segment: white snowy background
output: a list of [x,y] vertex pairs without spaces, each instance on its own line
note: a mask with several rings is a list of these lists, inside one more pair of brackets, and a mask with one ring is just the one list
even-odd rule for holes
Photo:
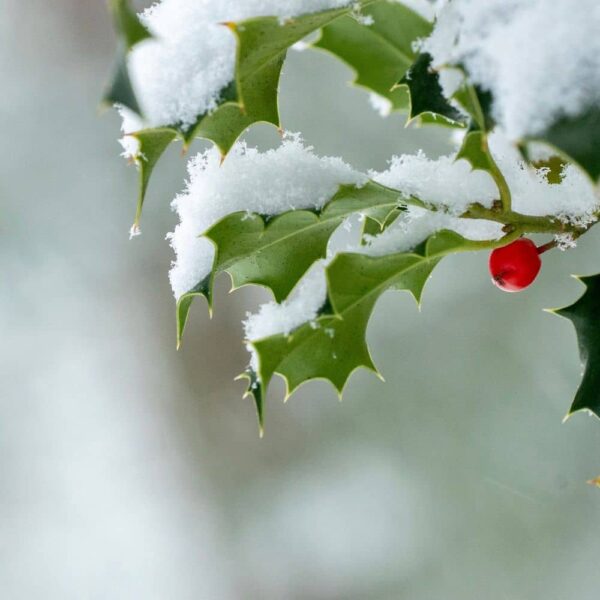
[[[283,406],[278,383],[268,404],[266,437],[259,441],[251,403],[240,399],[243,384],[231,380],[247,363],[241,322],[246,308],[266,298],[248,289],[228,297],[224,280],[218,286],[215,318],[211,323],[200,301],[194,308],[183,349],[175,352],[173,299],[167,276],[173,253],[163,237],[177,222],[168,205],[184,177],[185,163],[174,146],[156,171],[143,220],[144,235],[130,242],[127,233],[134,210],[135,174],[117,154],[118,115],[97,116],[96,105],[112,60],[112,30],[103,3],[96,0],[4,0],[0,14],[0,69],[4,82],[0,96],[0,261],[3,274],[0,301],[0,597],[10,599],[278,600],[283,599],[464,600],[597,599],[600,492],[584,482],[600,473],[600,422],[580,414],[561,425],[580,372],[571,324],[541,312],[542,307],[566,305],[582,291],[567,274],[600,272],[598,234],[586,235],[575,251],[549,253],[537,285],[519,295],[500,294],[488,281],[484,254],[451,258],[437,268],[419,315],[408,295],[389,293],[380,303],[368,333],[386,384],[365,373],[355,375],[342,404],[325,384],[309,384]],[[400,117],[382,120],[369,106],[367,93],[346,87],[351,74],[327,55],[291,53],[282,82],[284,123],[324,155],[339,155],[360,170],[384,169],[389,155],[423,149],[431,156],[450,150],[435,132],[404,130]],[[264,150],[279,142],[273,129],[259,125],[248,138]]]

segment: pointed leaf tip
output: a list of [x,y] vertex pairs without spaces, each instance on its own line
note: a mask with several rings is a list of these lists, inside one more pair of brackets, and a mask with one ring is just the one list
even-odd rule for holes
[[263,439],[264,433],[264,398],[266,390],[258,375],[251,366],[249,367],[234,379],[239,380],[244,379],[248,381],[248,386],[242,398],[246,398],[251,395],[254,401],[256,410],[259,430],[259,437]]

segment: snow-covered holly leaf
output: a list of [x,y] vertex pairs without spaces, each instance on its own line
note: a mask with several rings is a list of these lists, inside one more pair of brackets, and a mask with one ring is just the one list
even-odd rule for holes
[[318,41],[312,46],[330,52],[349,65],[356,73],[355,84],[363,87],[387,99],[391,104],[392,110],[405,110],[409,107],[407,91],[404,86],[391,90],[413,63],[416,56],[411,44],[415,39],[427,37],[430,33],[432,25],[422,17],[403,5],[395,2],[379,2],[362,9],[360,21],[352,15],[345,16],[333,22],[324,28]]
[[553,155],[548,158],[532,161],[531,163],[533,167],[544,174],[547,181],[552,184],[560,184],[563,179],[565,166],[568,164],[566,159],[558,155]]
[[412,252],[373,257],[364,254],[344,253],[337,255],[326,270],[328,296],[326,304],[315,321],[303,324],[288,335],[280,334],[249,342],[257,357],[258,368],[256,372],[246,372],[250,382],[247,393],[253,396],[259,410],[259,422],[263,421],[263,400],[274,373],[282,376],[286,384],[286,396],[292,394],[302,383],[314,379],[324,379],[331,382],[340,395],[352,372],[361,367],[377,372],[370,355],[366,341],[366,330],[371,313],[379,297],[388,289],[407,290],[420,302],[424,286],[432,271],[442,258],[448,254],[492,247],[499,242],[472,242],[451,231],[442,231],[431,236]]
[[600,417],[600,278],[600,274],[595,276],[583,277],[578,278],[586,287],[584,294],[573,304],[564,308],[551,311],[570,320],[573,324],[577,333],[580,355],[584,369],[583,378],[568,414],[583,410],[588,410]]
[[138,43],[152,36],[139,20],[137,15],[127,0],[110,0],[109,5],[119,40],[112,77],[103,97],[103,103],[107,105],[120,104],[138,113],[141,111],[130,80],[127,65],[127,55],[130,49]]
[[[237,40],[235,79],[221,91],[216,108],[198,116],[193,126],[185,128],[179,123],[172,123],[155,129],[144,129],[145,135],[166,140],[168,130],[172,132],[171,140],[180,137],[186,149],[194,138],[203,138],[211,141],[217,146],[224,158],[241,134],[254,123],[267,122],[279,127],[280,121],[278,106],[278,87],[281,70],[288,48],[308,35],[356,9],[352,6],[298,16],[283,22],[277,17],[259,17],[235,23],[225,23]],[[104,101],[123,105],[143,116],[130,81],[127,65],[127,53],[133,44],[145,39],[130,23],[136,22],[143,28],[125,0],[114,2],[115,18],[123,42],[114,79]],[[156,145],[152,160],[147,161],[141,181],[138,204],[138,210],[143,204],[146,188],[154,166],[168,145],[163,145],[160,153]],[[361,0],[357,6],[368,5],[375,0]]]
[[228,216],[206,232],[205,236],[213,241],[216,247],[216,255],[213,273],[225,271],[230,274],[234,289],[250,283],[263,285],[271,289],[276,300],[280,302],[285,299],[300,278],[315,261],[325,256],[328,241],[333,232],[345,218],[356,212],[368,215],[383,225],[385,221],[378,221],[382,216],[386,217],[400,202],[398,193],[374,182],[370,182],[361,188],[349,185],[342,186],[328,204],[319,212],[301,210],[288,212],[273,218],[237,213]]
[[409,116],[411,120],[424,116],[429,116],[435,119],[439,117],[453,125],[464,125],[465,119],[458,109],[451,105],[444,95],[439,80],[439,75],[432,67],[432,56],[426,53],[419,55],[405,75],[395,87],[404,86],[408,88],[410,100],[410,111]]
[[[227,153],[235,141],[244,130],[254,123],[267,122],[279,127],[280,121],[278,106],[278,87],[281,70],[288,49],[303,38],[353,10],[351,5],[343,8],[327,10],[295,17],[282,22],[280,18],[267,16],[249,19],[236,23],[225,23],[236,37],[237,49],[235,81],[223,92],[217,109],[205,115],[200,115],[196,125],[185,134],[187,142],[195,137],[206,138],[215,143],[223,154]],[[359,5],[368,4],[374,0],[360,0]]]
[[262,285],[270,289],[278,303],[286,298],[298,281],[315,261],[325,256],[329,238],[346,217],[357,212],[367,215],[382,226],[390,213],[402,203],[398,193],[372,181],[359,188],[352,185],[341,185],[338,191],[320,212],[304,210],[290,211],[274,217],[269,217],[241,212],[230,214],[208,230],[204,235],[215,244],[215,257],[211,276],[182,297],[178,303],[178,339],[180,343],[192,299],[203,294],[212,305],[212,284],[215,276],[221,272],[228,272],[232,280],[233,290],[248,284]]
[[581,166],[593,180],[597,181],[600,176],[600,109],[594,107],[580,116],[561,119],[546,131],[539,139],[549,143]]

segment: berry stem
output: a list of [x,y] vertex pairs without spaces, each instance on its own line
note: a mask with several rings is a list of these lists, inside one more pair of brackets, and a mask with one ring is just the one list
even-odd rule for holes
[[556,240],[552,241],[538,247],[537,248],[538,254],[542,254],[547,251],[557,246],[557,244]]

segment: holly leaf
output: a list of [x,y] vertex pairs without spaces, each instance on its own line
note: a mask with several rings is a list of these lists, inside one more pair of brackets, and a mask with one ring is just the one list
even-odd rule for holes
[[363,87],[391,101],[392,110],[408,110],[408,92],[404,86],[391,90],[414,62],[416,56],[411,43],[418,38],[426,37],[431,33],[432,24],[402,4],[389,2],[379,2],[363,9],[360,14],[372,24],[363,24],[351,15],[340,18],[323,28],[319,40],[313,44],[313,47],[327,51],[339,58],[356,72],[355,85]]
[[[494,128],[495,122],[492,116],[492,108],[493,98],[491,92],[483,90],[480,86],[466,82],[456,91],[453,97],[472,118],[472,129],[488,133]],[[464,74],[464,69],[461,69]]]
[[430,54],[424,53],[419,55],[411,67],[396,86],[407,86],[409,92],[410,104],[409,121],[424,116],[428,116],[436,120],[440,117],[449,124],[463,126],[465,121],[464,117],[444,96],[439,80],[439,75],[432,67],[432,58]]
[[315,261],[325,256],[329,239],[345,218],[354,213],[362,213],[379,222],[382,227],[390,212],[402,204],[399,193],[374,182],[370,182],[359,188],[352,185],[342,185],[321,211],[295,210],[273,217],[269,217],[241,212],[230,214],[213,226],[204,235],[215,244],[215,257],[210,277],[190,291],[178,305],[178,339],[180,343],[192,300],[203,294],[211,307],[213,281],[218,273],[228,272],[232,281],[232,290],[250,284],[262,285],[270,289],[278,302],[284,300],[299,280]]
[[383,232],[388,227],[401,215],[405,208],[401,207],[399,208],[395,208],[385,214],[382,213],[377,219],[371,216],[365,216],[363,223],[362,234],[362,242],[366,243],[369,236],[375,236]]
[[177,301],[176,310],[177,342],[177,350],[181,345],[183,334],[191,306],[195,297],[203,297],[208,299],[208,304],[209,312],[212,317],[212,297],[209,290],[212,285],[212,280],[210,274],[190,290],[179,297]]
[[564,308],[551,311],[558,315],[568,319],[573,323],[577,334],[580,355],[584,370],[582,380],[569,411],[568,416],[578,411],[587,410],[600,417],[600,320],[598,316],[600,312],[600,274],[598,275],[578,278],[584,285],[586,289],[583,295],[573,304]]
[[136,213],[132,230],[132,234],[139,230],[139,224],[146,192],[152,171],[160,158],[168,146],[176,137],[176,132],[168,128],[155,128],[134,132],[128,135],[134,138],[138,141],[138,149],[133,159],[137,166],[139,171],[139,189]]
[[303,324],[288,335],[280,334],[249,342],[256,355],[258,367],[256,371],[250,370],[252,383],[246,392],[261,402],[259,418],[262,423],[262,400],[273,376],[278,373],[285,381],[287,398],[304,382],[314,379],[323,379],[331,382],[340,396],[351,374],[357,369],[362,367],[377,373],[366,342],[366,331],[371,313],[379,297],[388,289],[408,290],[419,304],[426,281],[443,256],[454,253],[493,247],[502,243],[497,241],[472,242],[451,231],[442,231],[431,236],[412,252],[375,257],[356,253],[343,253],[336,256],[326,270],[328,295],[326,303],[316,321]]
[[558,121],[540,136],[534,138],[548,143],[555,147],[568,158],[577,163],[583,168],[594,182],[598,180],[600,173],[600,109],[593,107],[577,117],[566,117]]
[[[281,69],[289,47],[313,32],[354,10],[355,5],[298,16],[284,21],[277,17],[260,17],[248,19],[237,23],[225,23],[236,37],[237,45],[235,80],[222,92],[218,107],[215,111],[199,116],[196,125],[187,132],[183,132],[175,125],[185,138],[186,144],[195,137],[207,138],[225,155],[239,136],[251,125],[258,122],[267,122],[280,128],[280,118],[278,106],[278,88]],[[360,0],[359,6],[371,4],[374,0]]]
[[486,134],[482,131],[477,129],[470,131],[466,134],[461,147],[456,156],[456,160],[463,159],[467,160],[471,165],[474,170],[481,170],[489,172],[493,169],[493,160],[491,157]]
[[127,0],[109,0],[109,7],[115,26],[118,38],[118,43],[115,62],[111,79],[102,99],[102,103],[108,106],[120,104],[140,114],[140,109],[129,76],[127,65],[127,55],[130,49],[138,43],[152,37],[150,33],[143,25]]

